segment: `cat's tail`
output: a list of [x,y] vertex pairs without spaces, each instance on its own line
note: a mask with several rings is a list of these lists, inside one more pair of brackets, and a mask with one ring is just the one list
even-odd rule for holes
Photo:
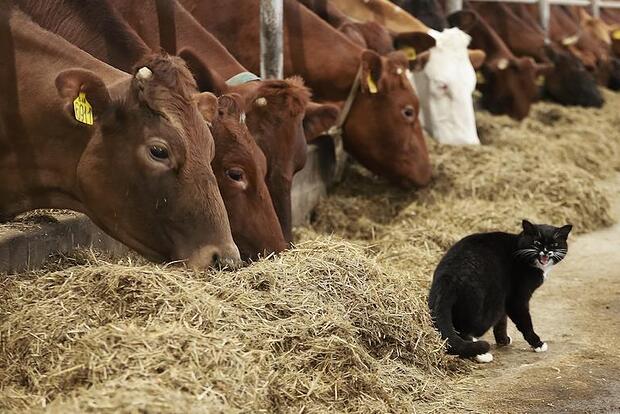
[[465,340],[459,336],[454,327],[452,317],[452,308],[454,304],[454,299],[437,294],[431,290],[431,294],[429,297],[429,305],[434,324],[443,339],[447,339],[448,349],[449,354],[457,355],[468,358],[478,355],[488,353],[490,349],[490,344],[485,341],[473,341]]

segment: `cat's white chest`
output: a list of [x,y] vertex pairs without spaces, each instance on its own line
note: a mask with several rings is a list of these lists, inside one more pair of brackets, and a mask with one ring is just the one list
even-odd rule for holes
[[543,274],[543,277],[546,281],[546,279],[549,275],[554,265],[552,261],[551,260],[546,264],[544,265],[540,264],[537,260],[536,265],[536,267],[542,270]]

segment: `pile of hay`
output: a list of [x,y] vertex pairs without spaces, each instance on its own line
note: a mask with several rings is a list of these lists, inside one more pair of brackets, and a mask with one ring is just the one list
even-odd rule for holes
[[423,290],[404,274],[388,272],[361,248],[343,240],[325,237],[301,243],[295,250],[236,272],[195,272],[127,261],[115,263],[91,256],[63,260],[54,268],[6,279],[0,286],[0,385],[0,411],[26,412],[45,406],[53,412],[117,411],[180,412],[347,412],[410,412],[413,406],[432,407],[438,400],[449,402],[441,383],[448,373],[461,369],[464,364],[445,355],[428,317]]
[[434,268],[442,253],[457,239],[472,232],[492,229],[517,230],[522,217],[554,224],[573,223],[579,233],[610,224],[609,201],[597,184],[620,169],[620,95],[606,94],[608,105],[601,110],[562,107],[545,103],[538,104],[529,119],[520,124],[503,117],[477,114],[483,147],[446,147],[430,144],[435,170],[433,183],[428,189],[407,192],[398,190],[354,164],[348,168],[345,181],[317,209],[313,227],[299,230],[296,249],[235,272],[199,272],[158,266],[128,257],[116,262],[88,253],[60,259],[45,270],[0,279],[0,411],[18,412],[44,410],[61,413],[82,412],[258,412],[307,413],[330,412],[371,413],[458,410],[459,403],[448,383],[470,367],[465,362],[446,356],[429,320],[425,296]]

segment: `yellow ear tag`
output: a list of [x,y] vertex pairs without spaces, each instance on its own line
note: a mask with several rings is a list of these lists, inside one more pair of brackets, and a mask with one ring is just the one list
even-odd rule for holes
[[483,73],[479,71],[476,72],[477,83],[480,84],[481,84],[485,83],[485,79]]
[[369,74],[367,78],[367,83],[369,91],[372,94],[376,94],[378,91],[377,86],[373,80],[370,74]]
[[89,125],[93,125],[93,117],[92,108],[86,99],[85,92],[80,92],[78,97],[73,101],[74,111],[76,120],[82,123]]
[[416,60],[417,56],[417,54],[415,48],[411,47],[405,47],[401,49],[405,54],[406,58],[410,61],[412,61]]
[[543,86],[545,82],[545,76],[541,75],[539,75],[536,80],[536,85],[539,86]]
[[612,38],[616,40],[620,40],[620,29],[616,30],[615,29],[612,33]]

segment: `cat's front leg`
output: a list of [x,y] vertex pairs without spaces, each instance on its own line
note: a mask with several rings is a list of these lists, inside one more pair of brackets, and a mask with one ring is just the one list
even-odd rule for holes
[[507,316],[505,313],[500,320],[494,325],[493,331],[496,343],[499,346],[504,346],[512,344],[512,338],[507,335]]
[[536,352],[543,352],[547,351],[547,344],[542,342],[539,336],[534,332],[528,304],[527,303],[523,305],[515,305],[508,308],[508,315],[515,324],[518,330],[522,333],[524,338],[533,349]]

